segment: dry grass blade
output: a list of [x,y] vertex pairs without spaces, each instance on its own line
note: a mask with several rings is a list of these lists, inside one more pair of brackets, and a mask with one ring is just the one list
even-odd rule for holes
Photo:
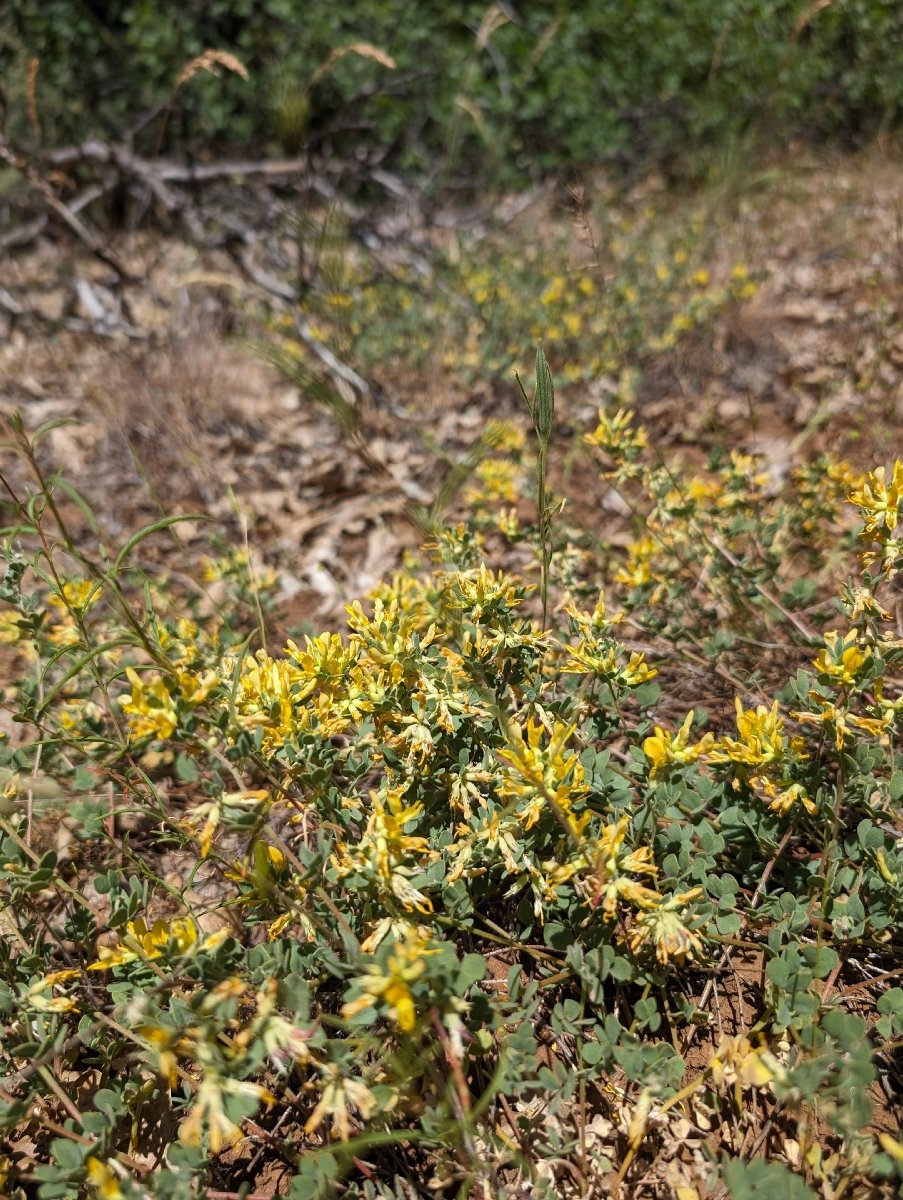
[[40,143],[42,139],[42,133],[37,104],[37,83],[40,61],[37,57],[29,58],[26,87],[26,98],[27,116],[37,142]]
[[798,19],[795,25],[791,41],[795,43],[798,39],[803,31],[818,13],[831,6],[834,0],[814,0],[802,15]]
[[182,69],[177,79],[174,91],[178,89],[200,71],[205,71],[219,77],[221,67],[240,76],[245,80],[249,80],[249,73],[243,63],[234,55],[227,51],[209,48],[188,62]]
[[362,42],[334,49],[323,63],[316,70],[311,77],[310,84],[312,86],[327,74],[336,62],[349,54],[354,54],[377,62],[389,69],[395,69],[397,64],[388,54],[370,43]]

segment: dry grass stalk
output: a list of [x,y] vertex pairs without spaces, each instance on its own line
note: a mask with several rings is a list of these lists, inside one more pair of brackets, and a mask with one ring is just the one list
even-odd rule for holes
[[795,43],[803,31],[817,14],[831,5],[834,0],[814,0],[801,16],[800,16],[795,25],[791,41]]
[[227,51],[215,49],[207,49],[191,60],[183,67],[177,79],[174,90],[176,91],[196,74],[201,71],[206,71],[218,77],[220,66],[239,75],[245,80],[249,80],[249,73],[243,63],[234,55]]
[[312,75],[310,81],[311,87],[330,71],[335,63],[340,59],[351,53],[373,60],[390,69],[396,69],[396,62],[386,53],[370,43],[362,42],[334,49]]
[[36,93],[40,60],[36,57],[31,57],[28,63],[26,86],[26,99],[28,119],[33,129],[36,140],[40,144],[42,137],[42,132],[38,113]]

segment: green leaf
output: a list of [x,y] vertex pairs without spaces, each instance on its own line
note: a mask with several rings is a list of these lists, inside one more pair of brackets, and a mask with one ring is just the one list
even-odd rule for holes
[[98,778],[94,771],[88,769],[80,765],[76,770],[72,783],[72,787],[77,791],[88,791],[92,790],[97,786]]
[[877,1010],[884,1015],[890,1015],[903,1014],[903,988],[895,987],[886,991],[879,999],[877,1005]]
[[51,1155],[55,1162],[61,1169],[70,1170],[79,1169],[88,1151],[84,1146],[67,1138],[53,1138],[50,1145]]
[[818,946],[804,946],[803,951],[804,960],[811,969],[815,979],[825,979],[834,969],[839,961],[839,956],[833,948],[824,945]]
[[734,1200],[813,1200],[817,1200],[816,1194],[809,1189],[801,1178],[793,1174],[780,1163],[757,1160],[748,1163],[737,1158],[723,1163],[723,1177]]
[[130,553],[143,541],[155,533],[170,528],[176,524],[197,521],[206,521],[210,519],[206,514],[186,514],[163,518],[144,527],[135,534],[127,541],[118,554],[109,573],[111,577],[115,578]]
[[573,932],[558,922],[548,922],[543,931],[543,937],[546,945],[553,949],[566,951],[573,942]]
[[199,768],[195,760],[183,752],[177,756],[175,766],[176,774],[181,781],[188,783],[196,781],[199,776]]
[[483,979],[486,973],[486,962],[482,955],[470,953],[461,960],[458,971],[457,986],[461,993],[475,983]]
[[581,1059],[584,1065],[591,1066],[595,1066],[599,1064],[606,1055],[606,1050],[599,1042],[591,1041],[585,1041],[582,1046],[580,1052]]
[[885,839],[882,831],[874,825],[872,821],[865,819],[858,824],[857,833],[860,845],[866,849],[878,849],[883,847]]
[[112,1089],[102,1088],[95,1093],[94,1100],[95,1107],[112,1121],[126,1111],[124,1102],[120,1094]]

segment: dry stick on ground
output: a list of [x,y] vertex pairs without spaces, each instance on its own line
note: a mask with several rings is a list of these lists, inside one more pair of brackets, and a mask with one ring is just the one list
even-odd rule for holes
[[[0,138],[0,157],[21,174],[41,196],[47,206],[103,261],[129,282],[136,282],[104,248],[102,240],[77,217],[77,212],[126,181],[138,182],[149,191],[165,215],[183,214],[193,236],[200,236],[200,226],[193,227],[187,212],[189,199],[179,190],[179,186],[237,178],[288,179],[301,175],[311,176],[307,185],[334,203],[335,190],[316,173],[312,175],[308,158],[274,160],[233,160],[193,165],[164,160],[149,160],[136,155],[128,146],[92,139],[42,155],[41,162],[51,169],[72,168],[85,164],[104,171],[102,177],[67,205],[60,200],[37,168],[14,150],[8,141]],[[0,237],[0,248],[32,241],[46,225],[46,216]]]
[[4,162],[24,177],[27,181],[41,196],[44,202],[91,251],[94,255],[112,269],[120,279],[133,283],[139,282],[105,247],[101,239],[91,230],[57,197],[50,185],[29,162],[17,154],[6,139],[0,136],[0,161]]
[[285,177],[307,173],[311,167],[307,158],[296,158],[284,160],[240,160],[191,165],[164,160],[148,160],[135,154],[126,146],[92,139],[76,145],[61,148],[46,155],[46,161],[54,167],[70,167],[82,162],[118,167],[123,172],[147,181],[153,179],[165,183],[191,183],[246,176]]

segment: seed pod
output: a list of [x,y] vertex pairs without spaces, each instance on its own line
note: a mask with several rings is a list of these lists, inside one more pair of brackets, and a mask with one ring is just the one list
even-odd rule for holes
[[532,412],[535,430],[540,440],[545,443],[550,438],[554,411],[554,387],[551,373],[540,342],[536,354],[536,383]]

